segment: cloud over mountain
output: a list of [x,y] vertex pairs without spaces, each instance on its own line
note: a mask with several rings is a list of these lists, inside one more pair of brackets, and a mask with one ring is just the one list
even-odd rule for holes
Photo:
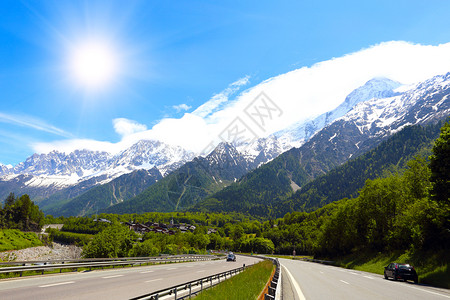
[[333,109],[343,102],[350,92],[374,77],[385,77],[403,84],[412,84],[439,74],[444,74],[450,71],[450,43],[434,46],[415,44],[402,41],[392,41],[383,43],[340,57],[321,62],[309,67],[304,67],[269,79],[237,94],[240,89],[249,84],[249,77],[247,76],[235,82],[190,113],[185,113],[181,118],[164,118],[149,130],[143,125],[129,119],[114,119],[114,129],[124,137],[120,142],[116,143],[85,140],[65,140],[52,143],[35,144],[35,150],[41,153],[44,149],[77,148],[102,148],[106,151],[113,149],[123,149],[141,139],[156,139],[169,144],[178,145],[195,152],[200,152],[210,144],[218,144],[233,132],[245,131],[256,138],[267,136],[299,121],[314,117]]

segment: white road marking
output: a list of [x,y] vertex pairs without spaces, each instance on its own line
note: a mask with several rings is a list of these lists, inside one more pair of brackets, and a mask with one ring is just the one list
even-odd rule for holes
[[349,283],[345,281],[341,280],[340,281],[342,282],[349,285]]
[[411,285],[405,285],[411,288],[425,292],[436,295],[441,296],[446,298],[450,298],[450,296],[446,295],[431,291],[426,290],[421,288],[415,287]]
[[158,281],[163,280],[163,278],[159,278],[157,279],[156,279],[145,281],[147,283]]
[[207,270],[200,270],[195,273],[205,272]]
[[165,269],[168,270],[176,270],[178,268],[167,268],[169,269]]
[[43,288],[56,286],[70,284],[75,283],[75,281],[70,281],[68,282],[63,282],[51,284],[40,286],[38,287]]
[[322,274],[324,273],[322,271],[318,271]]
[[112,278],[121,277],[125,275],[113,275],[111,276],[101,277],[104,279],[108,279]]
[[287,268],[283,266],[283,269],[287,275],[288,275],[291,282],[300,300],[306,300],[306,299],[301,290],[298,284],[295,279],[294,279],[292,275]]
[[142,274],[151,273],[155,271],[142,271],[144,272],[139,272]]
[[374,277],[368,276],[362,276],[369,279],[376,279]]
[[350,272],[348,273],[355,275],[360,275],[358,273]]

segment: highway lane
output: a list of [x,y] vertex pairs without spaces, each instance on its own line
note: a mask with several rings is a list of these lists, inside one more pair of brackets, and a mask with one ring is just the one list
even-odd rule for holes
[[237,262],[226,262],[225,259],[214,261],[207,261],[171,264],[102,270],[96,270],[88,272],[65,273],[4,280],[0,280],[0,299],[16,300],[23,299],[43,300],[60,299],[127,299],[193,280],[222,272],[240,267],[244,264],[248,266],[261,260],[251,257],[237,256]]
[[395,299],[420,300],[424,299],[437,300],[441,300],[450,299],[450,290],[431,287],[410,282],[386,280],[380,275],[359,271],[340,268],[316,263],[284,259],[279,259],[282,266],[283,292],[283,299],[303,300],[322,299],[341,299],[345,300],[358,299],[376,300],[383,299]]

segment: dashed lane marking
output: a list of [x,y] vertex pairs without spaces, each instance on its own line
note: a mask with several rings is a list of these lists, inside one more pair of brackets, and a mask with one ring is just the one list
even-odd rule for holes
[[142,271],[144,272],[139,272],[142,274],[151,273],[155,271]]
[[108,279],[112,278],[121,277],[125,275],[113,275],[111,276],[101,277],[104,279]]
[[343,280],[339,280],[342,282],[348,285],[349,285],[349,283]]
[[163,280],[163,278],[160,278],[156,279],[145,281],[145,283],[148,283],[158,281]]
[[70,284],[75,283],[75,281],[71,281],[67,282],[63,282],[51,284],[39,286],[41,288],[51,287],[56,286]]

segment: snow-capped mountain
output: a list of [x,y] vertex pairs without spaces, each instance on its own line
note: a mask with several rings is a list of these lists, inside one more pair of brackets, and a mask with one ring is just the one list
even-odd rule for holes
[[314,119],[297,123],[282,131],[275,133],[275,136],[284,138],[291,141],[291,144],[298,147],[309,139],[317,132],[335,120],[343,116],[359,103],[372,99],[381,99],[394,96],[401,93],[395,91],[401,84],[386,78],[373,78],[360,87],[351,92],[341,104],[335,109],[329,112],[323,114]]
[[257,167],[272,160],[282,153],[292,148],[291,140],[284,137],[279,138],[274,135],[264,138],[260,138],[247,145],[237,147],[237,150],[243,155],[250,165],[252,169]]
[[112,164],[113,168],[122,168],[135,170],[136,169],[149,169],[156,167],[160,172],[164,176],[188,161],[192,160],[195,154],[187,151],[181,147],[177,146],[170,146],[159,141],[151,140],[140,140],[132,146],[113,158]]
[[[27,193],[36,201],[46,201],[51,198],[54,204],[62,199],[67,201],[85,193],[95,186],[105,184],[118,177],[142,169],[149,170],[153,168],[155,174],[159,173],[165,177],[175,170],[180,170],[169,178],[158,179],[154,176],[156,184],[154,190],[166,189],[162,182],[176,182],[174,186],[182,191],[178,198],[168,199],[168,203],[182,203],[182,198],[191,204],[209,193],[238,179],[248,172],[272,160],[289,149],[296,143],[302,146],[289,152],[299,152],[298,160],[302,164],[306,164],[304,178],[313,178],[357,155],[365,152],[388,136],[400,130],[405,126],[430,122],[450,116],[450,104],[448,100],[450,92],[450,73],[441,76],[437,76],[416,85],[399,89],[400,84],[385,78],[374,78],[348,95],[343,103],[335,109],[310,121],[298,124],[269,137],[259,139],[248,145],[241,145],[237,148],[225,143],[220,144],[207,156],[194,158],[194,154],[180,147],[168,145],[161,142],[144,140],[117,154],[84,150],[78,150],[68,154],[55,151],[45,154],[35,154],[15,167],[0,165],[0,197],[4,198],[12,191],[18,194]],[[198,181],[192,182],[194,172]],[[201,186],[201,193],[194,190]],[[173,197],[179,191],[171,191]]]
[[377,137],[378,138],[386,136],[396,132],[408,125],[423,124],[444,118],[450,114],[450,103],[449,99],[450,89],[450,72],[445,75],[440,75],[418,84],[414,86],[400,95],[392,97],[380,99],[373,99],[358,104],[348,113],[336,121],[350,123],[355,125],[360,133],[366,135],[371,138]]
[[388,137],[409,125],[426,124],[440,120],[450,115],[450,72],[445,75],[440,75],[413,86],[401,94],[386,98],[374,98],[367,101],[358,103],[352,110],[315,134],[309,141],[299,148],[302,153],[302,159],[314,161],[309,176],[313,178],[344,162],[369,150]]
[[[196,205],[197,209],[206,209],[210,211],[245,211],[265,215],[278,205],[285,205],[277,202],[303,188],[305,184],[339,166],[351,159],[363,154],[372,149],[406,126],[420,124],[420,125],[437,124],[450,117],[450,73],[435,77],[404,90],[401,94],[385,98],[375,98],[359,103],[347,113],[319,131],[300,147],[295,147],[278,156],[275,160],[268,163],[262,168],[257,168],[244,176],[230,188],[225,188],[200,202]],[[281,211],[285,212],[292,210],[291,202]],[[303,203],[296,203],[297,207],[302,207]]]
[[112,177],[130,172],[137,169],[149,169],[156,167],[163,174],[171,171],[178,165],[193,159],[194,153],[185,150],[178,146],[171,146],[158,141],[141,140],[129,148],[115,155],[107,152],[102,152],[87,150],[76,150],[68,154],[55,151],[45,154],[34,154],[11,169],[5,166],[0,168],[0,175],[10,175],[27,174],[37,176],[57,176],[61,178],[67,176],[77,180],[83,180],[92,177],[106,174]]
[[[38,202],[57,192],[69,189],[71,198],[77,196],[94,186],[106,183],[122,175],[141,169],[149,170],[155,168],[164,175],[180,166],[193,158],[194,154],[179,147],[165,144],[158,141],[150,141],[144,140],[138,142],[129,148],[117,154],[87,150],[77,150],[68,154],[55,151],[45,154],[35,154],[25,160],[14,167],[2,166],[0,170],[0,196],[4,198],[10,192],[22,193],[26,192]],[[72,188],[77,185],[81,188]]]

